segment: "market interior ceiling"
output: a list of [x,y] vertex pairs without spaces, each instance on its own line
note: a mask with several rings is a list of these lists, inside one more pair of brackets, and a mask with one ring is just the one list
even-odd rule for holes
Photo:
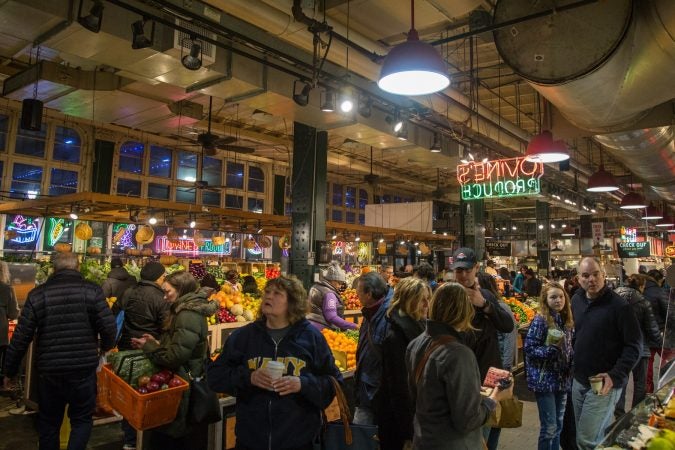
[[[598,216],[617,223],[626,219],[616,203],[631,187],[662,207],[675,203],[675,150],[673,144],[673,93],[675,89],[675,5],[669,0],[599,2],[590,0],[542,2],[475,0],[418,0],[415,4],[415,25],[421,39],[434,44],[448,64],[452,86],[439,94],[410,98],[386,94],[375,85],[383,57],[397,44],[403,42],[410,27],[410,3],[406,0],[194,0],[54,0],[8,0],[0,3],[0,77],[6,99],[31,98],[38,79],[38,97],[48,108],[63,114],[178,139],[198,151],[197,136],[209,129],[226,143],[218,151],[237,158],[255,157],[274,162],[277,171],[289,166],[292,149],[292,125],[295,120],[329,132],[329,179],[353,186],[370,186],[374,194],[395,190],[419,197],[458,203],[457,165],[462,158],[506,158],[522,155],[531,136],[546,127],[567,140],[571,155],[570,171],[560,171],[557,165],[546,166],[544,195],[486,201],[489,223],[533,220],[535,199],[550,201],[554,219],[572,219],[586,212],[580,206],[592,204]],[[620,180],[622,188],[617,194],[592,194],[585,191],[586,181],[601,163]],[[320,109],[329,88],[339,90],[348,87],[359,103],[352,113],[324,112]],[[193,37],[202,43],[202,68],[188,71],[180,62],[189,53]],[[144,18],[143,34],[153,40],[150,47],[132,50],[132,24]],[[90,14],[98,3],[103,7],[97,34],[83,27],[77,20]],[[408,140],[400,140],[390,125],[398,116],[408,120]],[[293,100],[307,82],[312,86],[304,107]],[[493,23],[512,21],[513,25],[488,32]],[[577,208],[563,201],[565,196],[578,200]],[[562,62],[551,56],[563,46]],[[442,152],[429,152],[436,138]],[[562,193],[560,201],[552,198],[550,192]],[[520,61],[519,54],[537,61]],[[544,69],[536,65],[549,57]]]

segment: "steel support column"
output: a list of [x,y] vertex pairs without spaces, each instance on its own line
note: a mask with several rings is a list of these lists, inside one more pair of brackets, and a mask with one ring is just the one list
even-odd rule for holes
[[535,209],[536,223],[536,244],[538,263],[540,274],[542,269],[546,270],[547,276],[550,265],[550,234],[549,211],[549,204],[546,202],[536,201]]
[[325,223],[327,175],[327,133],[301,123],[294,122],[294,139],[292,177],[292,234],[290,264],[290,272],[298,277],[307,289],[312,285],[315,266],[315,241],[325,241]]
[[479,259],[484,259],[485,253],[485,215],[484,200],[473,200],[468,202],[462,200],[460,204],[461,208],[461,222],[462,226],[461,235],[461,245],[467,247],[473,248],[476,254]]

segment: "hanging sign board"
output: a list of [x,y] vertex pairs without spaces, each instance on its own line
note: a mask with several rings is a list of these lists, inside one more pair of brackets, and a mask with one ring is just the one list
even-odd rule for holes
[[620,242],[617,244],[618,248],[618,254],[620,258],[626,258],[647,257],[651,255],[649,242]]
[[487,253],[491,256],[511,256],[511,242],[491,240],[485,240],[485,249]]
[[487,161],[473,161],[466,164],[457,165],[457,178],[460,185],[461,196],[462,200],[475,200],[489,198],[499,198],[517,196],[533,195],[540,193],[540,179],[544,173],[544,165],[540,162],[531,162],[522,157]]
[[592,231],[593,243],[595,244],[599,244],[600,242],[604,242],[604,223],[602,222],[593,222],[592,225]]

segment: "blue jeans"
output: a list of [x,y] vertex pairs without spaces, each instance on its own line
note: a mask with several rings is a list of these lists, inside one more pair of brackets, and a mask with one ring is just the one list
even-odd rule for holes
[[97,387],[96,382],[96,374],[93,369],[89,375],[40,375],[38,381],[39,405],[38,421],[39,443],[40,450],[59,450],[60,430],[64,416],[66,405],[68,405],[68,412],[71,428],[67,450],[85,450],[93,427],[93,414],[96,404]]
[[538,409],[541,428],[538,441],[538,450],[559,450],[560,446],[560,436],[562,428],[567,396],[565,391],[560,392],[535,392]]
[[621,394],[621,388],[613,388],[608,394],[603,396],[595,394],[589,387],[580,383],[575,379],[572,386],[572,398],[574,407],[577,438],[577,445],[580,450],[591,450],[600,444],[605,435],[605,431],[612,421],[615,407]]
[[124,445],[129,445],[135,447],[137,438],[137,431],[123,418],[121,422],[121,426],[124,436]]

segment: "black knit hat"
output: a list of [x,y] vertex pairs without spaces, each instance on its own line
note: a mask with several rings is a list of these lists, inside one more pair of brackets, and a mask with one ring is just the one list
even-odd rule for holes
[[144,265],[140,273],[141,279],[149,281],[154,281],[158,280],[161,276],[165,274],[165,270],[164,266],[160,263],[155,261],[151,261]]
[[118,268],[123,267],[123,264],[121,258],[117,257],[113,257],[111,260],[111,268]]

